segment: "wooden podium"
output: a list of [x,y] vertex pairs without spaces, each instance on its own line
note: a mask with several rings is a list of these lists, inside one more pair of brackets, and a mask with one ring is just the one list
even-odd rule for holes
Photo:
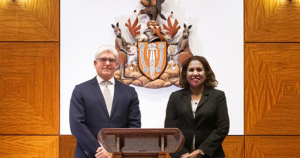
[[169,153],[177,152],[183,147],[184,143],[184,137],[179,129],[175,128],[150,129],[136,128],[102,128],[98,134],[98,140],[102,145],[108,152],[113,153],[113,158],[146,158],[144,157],[151,158],[169,158]]

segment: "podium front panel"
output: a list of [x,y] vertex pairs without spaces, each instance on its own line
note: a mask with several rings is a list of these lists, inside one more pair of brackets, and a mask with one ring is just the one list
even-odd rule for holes
[[184,138],[180,130],[176,128],[151,129],[143,129],[137,128],[133,129],[123,128],[104,128],[99,132],[98,136],[98,140],[103,146],[106,150],[112,153],[116,152],[129,153],[151,153],[166,152],[171,153],[179,151],[182,147],[184,143]]

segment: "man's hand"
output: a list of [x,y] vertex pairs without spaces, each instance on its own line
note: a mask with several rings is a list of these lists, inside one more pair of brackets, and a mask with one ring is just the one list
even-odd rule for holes
[[113,154],[112,156],[112,153],[110,153],[103,148],[104,147],[99,147],[96,152],[97,152],[95,155],[96,158],[112,158]]

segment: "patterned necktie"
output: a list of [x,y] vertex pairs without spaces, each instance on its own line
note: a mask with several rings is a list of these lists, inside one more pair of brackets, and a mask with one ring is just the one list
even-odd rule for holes
[[102,81],[101,84],[103,86],[104,86],[103,92],[102,93],[105,101],[109,116],[110,116],[111,112],[112,104],[112,96],[108,87],[109,83],[110,85],[111,83],[110,81],[104,82],[106,81]]

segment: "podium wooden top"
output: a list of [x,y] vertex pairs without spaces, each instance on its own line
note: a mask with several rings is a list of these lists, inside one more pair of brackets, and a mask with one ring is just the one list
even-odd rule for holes
[[155,153],[162,152],[166,152],[173,153],[179,151],[183,147],[184,143],[184,137],[179,129],[175,128],[151,128],[153,129],[145,128],[102,128],[98,134],[98,140],[106,150],[110,152],[137,153]]
[[121,135],[125,136],[134,135],[145,135],[143,134],[152,135],[180,135],[181,133],[181,131],[177,128],[102,128],[104,129],[100,130],[99,134],[108,135]]

